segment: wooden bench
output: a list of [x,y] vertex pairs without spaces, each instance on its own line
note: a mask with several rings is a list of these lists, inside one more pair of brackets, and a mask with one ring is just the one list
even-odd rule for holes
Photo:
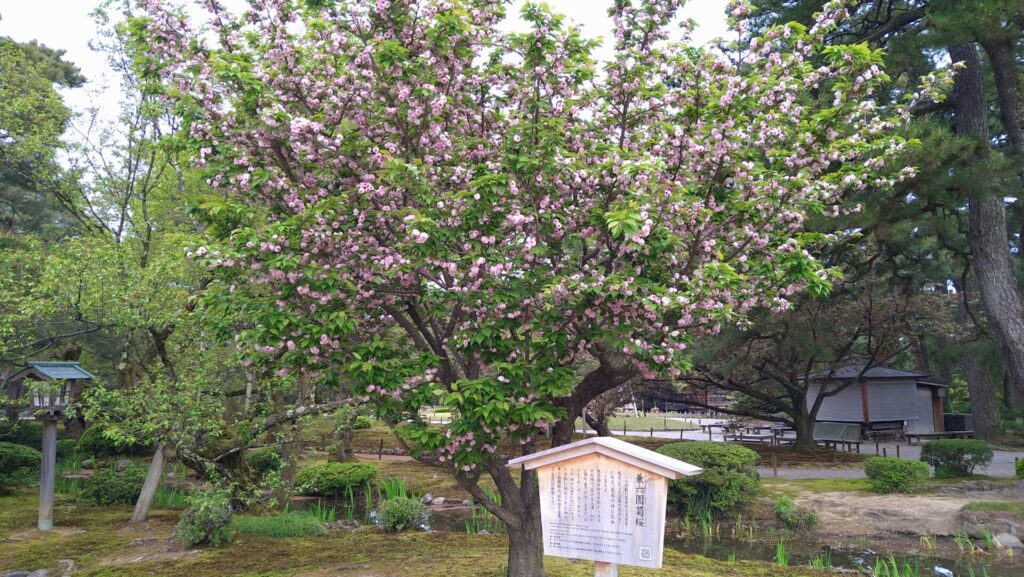
[[915,445],[915,438],[919,444],[921,440],[948,438],[973,438],[975,433],[971,430],[967,431],[954,431],[923,433],[906,433],[905,435],[908,445]]
[[747,442],[755,442],[761,444],[767,443],[771,444],[773,441],[773,437],[766,435],[752,435],[735,433],[737,434],[726,434],[722,436],[725,441],[733,441],[742,443]]
[[815,439],[815,443],[819,446],[828,447],[835,451],[839,451],[839,447],[842,446],[845,450],[845,452],[853,452],[855,448],[856,453],[860,453],[860,449],[861,441],[854,441],[843,439]]

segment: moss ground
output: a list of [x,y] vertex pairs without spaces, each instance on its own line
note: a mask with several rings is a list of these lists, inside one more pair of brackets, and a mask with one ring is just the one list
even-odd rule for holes
[[[481,536],[452,533],[423,533],[385,534],[371,527],[350,531],[330,531],[322,535],[287,539],[238,534],[230,544],[222,548],[181,551],[167,541],[179,514],[175,511],[157,510],[149,522],[128,526],[129,507],[88,508],[62,500],[56,509],[56,529],[45,536],[34,529],[36,500],[32,491],[24,490],[0,500],[0,570],[55,568],[58,559],[73,559],[77,566],[76,577],[165,577],[197,574],[204,577],[375,577],[395,576],[450,577],[499,577],[504,574],[508,544],[504,536]],[[664,568],[656,571],[621,568],[622,576],[699,577],[723,576],[728,577],[811,576],[810,569],[784,568],[764,563],[712,561],[706,558],[666,551]],[[585,577],[593,574],[592,563],[547,558],[546,562],[550,577]]]

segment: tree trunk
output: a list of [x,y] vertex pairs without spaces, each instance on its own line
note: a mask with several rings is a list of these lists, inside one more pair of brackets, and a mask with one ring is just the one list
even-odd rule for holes
[[992,439],[998,432],[999,409],[993,382],[976,352],[968,350],[964,357],[964,369],[972,411],[974,436],[979,439]]
[[524,509],[519,513],[520,525],[517,529],[509,525],[508,577],[545,577],[543,562],[543,549],[542,530],[540,514],[540,504],[538,498],[526,502]]
[[609,427],[608,416],[603,411],[596,414],[588,411],[584,415],[587,424],[597,432],[598,436],[607,437],[613,436]]
[[[1017,290],[1010,255],[1004,201],[1000,195],[982,191],[972,191],[969,197],[970,244],[975,273],[978,279],[981,297],[988,318],[1002,346],[1007,367],[1016,386],[1024,386],[1024,301]],[[956,134],[976,138],[978,160],[982,160],[990,154],[987,109],[980,60],[974,43],[959,44],[949,50],[953,61],[964,61],[968,67],[956,75],[953,98]]]
[[150,464],[142,490],[137,500],[130,522],[134,523],[143,521],[147,519],[158,488],[163,477],[164,466],[167,458],[173,453],[172,447],[164,443],[159,443]]
[[814,429],[815,419],[806,411],[795,410],[793,417],[793,427],[796,434],[796,438],[794,444],[795,449],[810,450],[816,447],[814,436]]

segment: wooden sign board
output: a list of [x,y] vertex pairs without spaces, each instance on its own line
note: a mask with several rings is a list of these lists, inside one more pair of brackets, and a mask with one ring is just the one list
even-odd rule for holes
[[660,569],[662,563],[668,480],[701,473],[700,468],[610,437],[597,437],[511,460],[509,466],[519,465],[537,471],[540,492],[544,549],[546,555],[596,561],[600,564],[621,564]]

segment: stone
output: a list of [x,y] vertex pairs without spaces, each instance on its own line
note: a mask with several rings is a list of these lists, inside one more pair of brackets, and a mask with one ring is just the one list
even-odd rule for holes
[[446,500],[442,497],[437,497],[432,500],[430,504],[434,506],[439,506],[445,504]]
[[116,461],[115,466],[118,471],[121,471],[126,469],[132,465],[132,461],[127,459],[120,459]]
[[476,534],[481,535],[490,535],[490,534],[486,529],[482,529]]
[[39,569],[28,574],[27,577],[50,577],[50,571],[47,569]]
[[424,504],[430,504],[433,500],[434,498],[432,494],[428,493],[421,498],[421,503]]
[[469,499],[462,501],[463,506],[470,507],[474,506],[473,505],[473,501]]
[[62,559],[57,561],[57,566],[61,577],[68,577],[75,572],[76,564],[74,560],[70,559]]
[[1024,549],[1024,543],[1017,537],[1008,533],[1001,533],[995,536],[995,540],[1003,547],[1011,549]]
[[3,577],[28,577],[29,572],[25,571],[15,571],[9,572],[4,574]]
[[81,468],[86,469],[93,469],[95,465],[95,461],[92,459],[84,459],[81,463]]

